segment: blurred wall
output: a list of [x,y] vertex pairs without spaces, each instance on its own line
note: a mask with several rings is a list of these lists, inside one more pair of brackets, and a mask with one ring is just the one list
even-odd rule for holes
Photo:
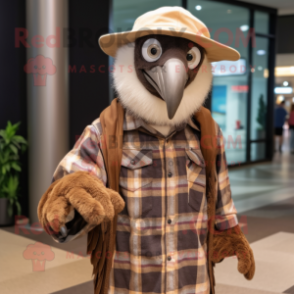
[[[69,80],[69,143],[70,149],[78,137],[86,126],[99,116],[101,111],[109,105],[109,83],[108,56],[101,51],[98,45],[99,36],[109,32],[110,1],[84,0],[85,1],[70,0],[68,9],[69,19],[69,27],[66,31],[67,36],[62,41],[62,46],[69,46],[69,68],[68,72]],[[26,84],[27,76],[24,70],[24,66],[27,62],[26,49],[20,42],[20,47],[15,47],[15,28],[26,28],[26,0],[20,0],[0,1],[0,33],[3,41],[0,48],[1,58],[0,87],[0,129],[5,128],[8,120],[14,123],[22,121],[19,134],[28,139],[27,124],[27,95]],[[28,216],[28,162],[27,153],[20,157],[23,171],[20,176],[22,214]],[[59,142],[52,142],[53,145]]]
[[[26,75],[23,69],[26,62],[26,50],[25,46],[15,47],[15,28],[25,27],[25,1],[21,0],[0,1],[0,28],[1,44],[0,48],[1,60],[0,83],[0,129],[5,128],[9,119],[12,123],[21,122],[19,134],[27,138],[27,116],[26,93]],[[22,197],[19,199],[22,209],[22,214],[28,215],[28,166],[27,153],[21,156],[21,163],[23,171],[20,176],[21,193]]]
[[294,21],[294,15],[286,15],[284,16],[279,16],[277,19],[277,40],[276,44],[277,48],[277,54],[281,54],[294,53],[294,39],[293,35]]
[[102,52],[98,45],[98,39],[100,35],[108,33],[109,27],[110,1],[84,0],[85,1],[75,0],[69,0],[69,24],[70,28],[69,33],[69,64],[70,92],[69,96],[70,118],[70,146],[72,147],[74,143],[85,127],[95,119],[99,117],[101,111],[109,105],[109,83],[108,56]]

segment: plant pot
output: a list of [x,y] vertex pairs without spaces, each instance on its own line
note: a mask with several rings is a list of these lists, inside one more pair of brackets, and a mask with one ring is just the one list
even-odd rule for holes
[[266,137],[266,131],[263,129],[256,129],[256,139],[265,139]]
[[10,226],[14,225],[14,216],[9,216],[8,214],[9,200],[6,198],[0,198],[0,226]]
[[[264,143],[256,143],[255,146],[255,151],[256,153],[254,157],[254,160],[261,160],[265,158],[265,150]],[[266,134],[265,130],[261,129],[256,129],[256,139],[264,139],[266,138]]]

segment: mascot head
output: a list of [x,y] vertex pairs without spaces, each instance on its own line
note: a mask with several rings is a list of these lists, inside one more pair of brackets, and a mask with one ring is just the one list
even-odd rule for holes
[[210,91],[212,80],[212,72],[210,62],[224,60],[237,60],[241,57],[236,50],[212,40],[206,26],[198,19],[185,9],[178,7],[163,7],[156,10],[145,13],[135,21],[132,31],[104,35],[100,37],[99,42],[100,47],[106,54],[115,57],[113,75],[115,88],[123,105],[136,116],[156,125],[178,125],[186,121],[200,108]]

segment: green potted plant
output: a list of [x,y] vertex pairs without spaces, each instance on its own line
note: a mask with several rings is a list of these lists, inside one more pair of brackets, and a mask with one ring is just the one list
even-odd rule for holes
[[256,120],[259,126],[257,129],[257,139],[262,139],[265,137],[266,121],[266,116],[267,108],[264,99],[263,95],[261,94],[259,98],[259,103],[258,112]]
[[20,204],[18,200],[19,194],[19,173],[21,172],[21,168],[19,160],[19,153],[25,151],[27,146],[27,141],[21,136],[16,135],[19,127],[19,123],[12,125],[10,121],[9,121],[5,129],[0,130],[0,226],[5,226],[14,224],[14,213],[15,209],[18,215],[22,214],[21,213],[21,208]]
[[[259,97],[258,106],[258,111],[256,119],[256,121],[258,125],[256,129],[256,139],[265,139],[266,135],[266,122],[267,108],[265,103],[263,94],[262,93]],[[255,145],[255,149],[256,155],[255,154],[256,159],[263,159],[265,156],[264,144],[260,143],[256,143],[258,144],[253,144]]]

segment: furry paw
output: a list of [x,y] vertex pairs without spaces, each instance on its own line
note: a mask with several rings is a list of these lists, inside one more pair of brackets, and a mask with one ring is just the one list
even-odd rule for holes
[[124,208],[125,203],[118,193],[105,187],[102,182],[98,179],[85,172],[75,172],[64,177],[52,183],[41,199],[38,208],[38,214],[39,220],[44,229],[49,233],[51,229],[55,232],[59,232],[61,227],[65,226],[66,218],[72,209],[74,208],[79,212],[86,222],[97,227],[102,221],[109,221]]
[[252,249],[249,246],[249,249],[246,245],[246,248],[243,248],[235,253],[238,259],[238,271],[245,276],[246,279],[250,280],[253,278],[255,271],[255,263]]
[[239,226],[237,226],[231,229],[223,231],[216,231],[214,236],[213,243],[213,249],[211,258],[212,262],[216,263],[221,262],[224,258],[236,255],[238,259],[238,271],[244,275],[246,279],[250,280],[253,278],[255,271],[255,263],[254,259],[253,252],[246,238],[242,232]]

